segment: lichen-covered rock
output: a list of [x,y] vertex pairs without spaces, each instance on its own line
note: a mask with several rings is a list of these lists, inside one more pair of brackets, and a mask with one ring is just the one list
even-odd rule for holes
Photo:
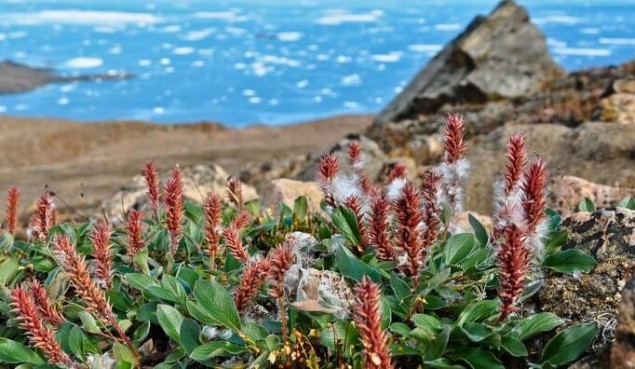
[[612,345],[611,352],[611,369],[635,369],[635,278],[631,278],[624,287],[622,295],[622,299],[618,311],[617,325],[615,335],[615,341]]
[[600,352],[609,343],[621,297],[625,274],[632,265],[635,255],[635,212],[625,208],[616,208],[590,213],[586,212],[576,213],[564,219],[562,223],[562,229],[567,231],[569,236],[563,250],[574,248],[586,251],[595,257],[599,264],[589,273],[573,276],[550,272],[545,275],[543,287],[538,295],[538,310],[552,312],[563,318],[575,322],[595,321],[600,326],[600,334],[594,346]]
[[[183,193],[186,200],[197,202],[202,202],[207,195],[212,192],[220,194],[224,197],[227,190],[227,180],[229,175],[223,168],[218,165],[199,165],[192,167],[187,167],[182,169],[183,177]],[[133,177],[130,183],[124,186],[111,197],[110,199],[103,203],[103,207],[106,213],[114,223],[122,221],[130,209],[146,209],[149,204],[148,198],[146,192],[146,184],[143,176],[138,175]],[[244,200],[247,201],[258,197],[256,190],[251,186],[243,184],[242,191]]]
[[549,186],[550,190],[547,206],[557,211],[562,215],[568,215],[572,213],[580,202],[586,197],[592,200],[598,208],[603,208],[615,206],[617,202],[628,195],[635,194],[635,190],[618,188],[591,182],[581,178],[573,176],[553,177]]

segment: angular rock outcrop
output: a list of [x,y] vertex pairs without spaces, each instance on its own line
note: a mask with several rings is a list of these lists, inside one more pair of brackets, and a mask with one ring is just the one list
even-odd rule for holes
[[545,39],[541,32],[530,22],[527,12],[512,0],[507,0],[500,3],[489,16],[475,18],[464,32],[443,48],[394,100],[379,114],[375,121],[376,125],[404,120],[416,119],[419,115],[432,113],[446,103],[482,103],[493,100],[521,98],[538,91],[564,73],[549,55]]

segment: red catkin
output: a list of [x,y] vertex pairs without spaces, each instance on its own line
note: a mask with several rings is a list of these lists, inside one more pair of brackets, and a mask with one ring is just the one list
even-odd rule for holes
[[354,288],[355,296],[353,308],[354,312],[354,319],[360,335],[360,338],[364,346],[365,368],[370,369],[389,369],[394,368],[391,358],[386,333],[381,326],[381,322],[380,303],[381,295],[379,286],[365,276],[360,283]]
[[6,219],[7,232],[14,236],[18,225],[17,213],[19,204],[19,198],[20,194],[19,189],[15,186],[13,186],[8,189],[7,194]]

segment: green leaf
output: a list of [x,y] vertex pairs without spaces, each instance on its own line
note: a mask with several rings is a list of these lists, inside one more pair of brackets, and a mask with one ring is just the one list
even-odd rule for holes
[[515,338],[508,336],[503,336],[501,342],[501,347],[511,355],[515,357],[526,357],[528,354],[527,350],[524,344],[519,340]]
[[147,286],[146,289],[152,295],[161,299],[173,302],[184,304],[187,298],[184,288],[177,278],[167,274],[162,277],[161,286]]
[[129,273],[131,274],[126,274],[125,278],[128,283],[134,288],[141,291],[145,291],[149,286],[159,286],[159,283],[153,278],[148,275],[143,274],[139,273]]
[[445,326],[441,332],[432,342],[426,349],[424,357],[428,360],[434,360],[440,358],[444,353],[446,349],[449,339],[451,331],[452,330],[450,326]]
[[389,330],[394,333],[405,337],[409,335],[412,330],[409,326],[403,323],[399,322],[395,323],[394,323],[390,326]]
[[340,247],[336,253],[336,265],[341,274],[354,280],[355,281],[360,282],[364,276],[367,276],[375,282],[381,282],[381,276],[378,270],[372,267],[355,257],[348,248]]
[[432,331],[436,331],[440,329],[442,325],[440,321],[435,317],[431,315],[423,314],[416,314],[412,316],[411,321],[418,327],[428,328]]
[[408,283],[395,275],[392,275],[390,279],[390,284],[391,288],[394,292],[396,298],[402,301],[407,298],[413,295],[412,289]]
[[192,311],[196,311],[198,317],[203,317],[207,318],[203,323],[221,325],[236,331],[240,331],[241,327],[240,318],[232,297],[226,289],[218,282],[205,280],[200,280],[196,282],[193,293],[195,297],[195,302],[187,304],[188,310],[192,315],[196,317]]
[[489,237],[485,228],[473,215],[468,213],[468,220],[474,231],[474,234],[479,243],[484,246],[488,244]]
[[382,328],[385,329],[389,327],[391,323],[392,317],[392,312],[389,301],[386,297],[387,296],[382,296],[380,302],[381,325]]
[[194,349],[190,355],[190,358],[196,361],[205,361],[213,358],[219,356],[231,356],[246,352],[248,351],[246,347],[237,345],[229,342],[221,341],[213,341],[200,346],[199,346]]
[[6,232],[1,235],[0,236],[0,250],[8,250],[14,243],[14,236],[9,233]]
[[619,207],[623,207],[631,210],[635,210],[635,198],[632,197],[632,196],[628,196],[619,201],[620,202],[616,205]]
[[29,363],[30,364],[37,365],[44,364],[44,360],[34,351],[17,342],[11,340],[0,336],[0,362],[11,364]]
[[86,332],[94,334],[98,334],[102,331],[101,330],[96,320],[93,315],[86,311],[81,311],[78,315],[82,323],[82,327]]
[[556,230],[550,232],[548,238],[545,242],[545,250],[548,255],[552,254],[560,250],[562,246],[566,244],[568,240],[568,232],[565,230]]
[[594,203],[590,198],[586,197],[584,197],[580,202],[578,205],[578,210],[582,212],[592,212],[596,211],[596,207]]
[[84,350],[84,334],[79,326],[74,326],[71,330],[69,337],[69,345],[72,353],[77,357],[84,361],[86,357]]
[[167,274],[162,277],[161,283],[161,287],[167,290],[177,299],[175,302],[179,302],[180,301],[184,302],[187,298],[185,289],[181,283],[178,279],[170,275]]
[[248,322],[243,325],[243,333],[248,337],[254,341],[258,341],[258,340],[266,338],[268,334],[268,333],[265,328],[257,324],[252,322]]
[[112,351],[115,358],[117,362],[135,363],[135,356],[126,345],[117,342],[113,344]]
[[473,234],[466,233],[462,233],[451,236],[446,243],[443,250],[445,258],[445,264],[449,266],[453,266],[459,263],[471,252],[475,245],[474,238]]
[[148,335],[150,331],[151,325],[149,321],[145,321],[137,328],[133,334],[133,338],[132,336],[134,342],[138,342],[144,340]]
[[180,344],[180,333],[181,327],[184,319],[181,313],[175,308],[171,306],[163,304],[160,304],[157,309],[157,316],[159,323],[167,335],[174,341],[178,344]]
[[186,353],[191,354],[196,347],[200,345],[199,337],[200,335],[200,327],[197,322],[191,319],[187,318],[184,319],[180,329],[180,346],[184,349]]
[[20,267],[19,261],[15,258],[11,257],[7,257],[3,259],[5,260],[0,261],[0,286],[6,286],[10,284],[10,283],[16,276],[19,273]]
[[298,219],[302,220],[306,219],[308,212],[308,202],[306,197],[305,196],[301,196],[297,198],[296,198],[294,202],[293,212]]
[[351,244],[356,245],[361,245],[361,236],[355,214],[351,209],[343,207],[339,207],[333,212],[332,219],[333,223]]
[[155,324],[159,325],[156,314],[158,303],[159,302],[153,301],[142,305],[137,312],[136,316],[138,320],[143,322],[145,321],[149,321]]
[[247,211],[248,213],[254,217],[258,217],[260,213],[261,209],[261,204],[259,199],[253,199],[246,202],[245,201],[244,207]]
[[523,341],[536,335],[541,333],[550,331],[556,327],[564,323],[564,321],[555,314],[548,312],[543,312],[537,314],[531,315],[521,320],[512,331],[513,336],[518,340]]
[[457,325],[461,326],[467,322],[473,322],[486,319],[498,313],[498,302],[495,300],[483,300],[476,303],[467,306],[462,312],[459,317],[457,321]]
[[453,363],[449,360],[445,358],[439,358],[434,360],[428,361],[423,362],[425,368],[438,369],[465,369],[465,367],[461,365],[451,364]]
[[588,252],[578,249],[570,249],[558,252],[547,257],[544,262],[543,266],[561,273],[572,273],[580,271],[586,273],[592,270],[597,265],[597,261]]
[[548,363],[554,366],[560,366],[572,362],[582,355],[588,348],[597,334],[598,329],[596,323],[586,323],[569,327],[562,331],[548,342],[542,354],[541,363]]
[[351,321],[343,321],[339,320],[327,328],[322,329],[320,333],[320,342],[331,351],[343,351],[343,357],[350,358],[355,352],[355,344],[359,338],[359,333]]
[[465,362],[473,369],[506,369],[503,365],[496,357],[492,352],[483,350],[479,348],[463,348],[457,350],[452,353],[452,355],[456,360],[460,360]]
[[477,343],[482,341],[486,339],[494,333],[491,328],[481,323],[477,323],[467,322],[462,327],[458,327],[467,337],[471,341]]

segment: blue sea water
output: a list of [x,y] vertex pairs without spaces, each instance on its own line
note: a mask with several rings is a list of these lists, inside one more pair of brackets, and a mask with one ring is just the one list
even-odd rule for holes
[[[55,117],[87,121],[134,119],[163,123],[216,121],[233,126],[242,126],[255,123],[282,124],[346,113],[377,113],[442,46],[454,37],[478,14],[488,14],[496,4],[496,0],[460,1],[398,0],[211,0],[207,1],[37,0],[0,0],[0,58],[38,66],[52,67],[65,74],[132,72],[137,77],[127,81],[55,84],[24,94],[0,96],[0,114]],[[528,8],[533,20],[547,36],[550,52],[568,70],[619,63],[635,58],[635,1],[528,1],[520,2]]]

